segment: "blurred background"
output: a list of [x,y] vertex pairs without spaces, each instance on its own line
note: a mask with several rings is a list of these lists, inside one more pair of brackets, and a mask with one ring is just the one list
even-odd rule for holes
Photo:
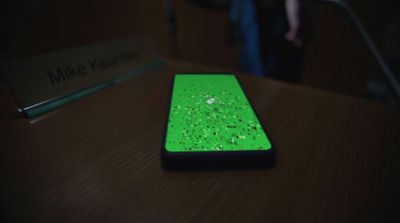
[[239,71],[267,78],[272,78],[305,85],[353,96],[376,99],[388,103],[397,103],[399,94],[398,81],[400,77],[400,24],[399,1],[379,0],[350,0],[344,1],[316,0],[312,1],[298,0],[140,0],[61,0],[57,1],[43,0],[11,0],[1,2],[0,60],[22,58],[101,41],[146,35],[155,45],[164,58],[210,66],[222,67],[229,71]]

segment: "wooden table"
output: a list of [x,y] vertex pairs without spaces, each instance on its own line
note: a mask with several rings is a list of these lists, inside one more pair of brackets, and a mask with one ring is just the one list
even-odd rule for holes
[[162,70],[140,76],[116,86],[103,90],[33,119],[24,118],[16,113],[16,103],[4,84],[0,86],[1,158],[1,201],[4,206],[2,216],[9,222],[246,222],[400,222],[400,108],[366,100],[339,95],[323,91],[245,75],[239,77],[244,89],[277,147],[277,166],[270,169],[201,171],[193,172],[172,172],[161,169],[159,154],[169,99],[170,85],[173,73],[183,72],[222,71],[220,70],[170,61]]

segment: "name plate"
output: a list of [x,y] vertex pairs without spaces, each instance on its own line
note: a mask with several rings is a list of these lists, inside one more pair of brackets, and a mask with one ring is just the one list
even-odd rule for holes
[[144,38],[134,38],[93,44],[38,56],[26,59],[5,62],[1,66],[4,77],[9,86],[16,97],[19,105],[18,110],[27,116],[31,117],[55,108],[98,90],[112,85],[118,83],[131,77],[163,66],[163,61],[158,55],[154,47]]

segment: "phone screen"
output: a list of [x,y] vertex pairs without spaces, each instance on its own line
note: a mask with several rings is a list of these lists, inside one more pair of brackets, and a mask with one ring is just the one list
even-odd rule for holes
[[179,74],[175,76],[166,135],[165,148],[168,152],[205,152],[234,151],[271,150],[271,144],[257,117],[234,75],[224,74]]

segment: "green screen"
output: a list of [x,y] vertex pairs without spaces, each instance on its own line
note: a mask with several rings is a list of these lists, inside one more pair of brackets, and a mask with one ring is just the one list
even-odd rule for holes
[[165,149],[170,152],[195,152],[228,151],[271,150],[271,145],[256,116],[234,75],[208,74],[203,75],[197,74],[180,74],[175,76],[168,123]]

